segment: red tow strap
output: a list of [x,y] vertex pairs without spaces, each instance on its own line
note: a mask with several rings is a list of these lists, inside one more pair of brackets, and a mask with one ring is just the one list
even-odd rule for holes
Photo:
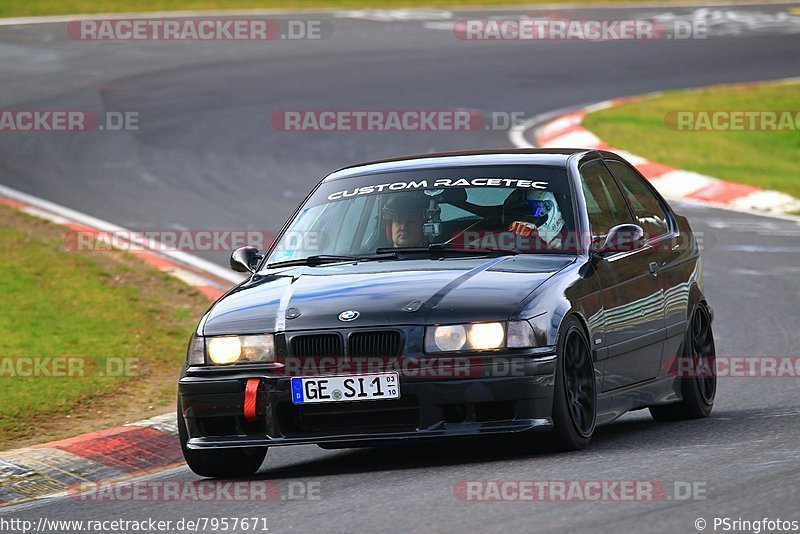
[[243,410],[246,421],[252,422],[257,420],[257,412],[256,408],[257,404],[257,393],[260,381],[258,378],[249,378],[246,384]]

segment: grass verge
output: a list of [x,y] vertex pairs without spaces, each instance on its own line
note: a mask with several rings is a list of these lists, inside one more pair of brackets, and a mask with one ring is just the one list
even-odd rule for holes
[[[452,0],[6,0],[0,3],[0,17],[38,16],[83,13],[101,13],[192,10],[249,9],[342,9],[438,7],[459,7],[503,5],[560,4],[584,4],[641,3],[642,0]],[[650,3],[659,3],[659,0],[650,0]]]
[[[720,86],[701,89],[669,92],[655,98],[639,100],[590,114],[584,119],[584,126],[612,146],[663,164],[708,175],[725,180],[781,191],[800,198],[800,137],[797,130],[771,131],[678,131],[668,128],[667,124],[674,125],[675,111],[714,111],[718,110],[773,111],[791,111],[794,118],[800,114],[800,82],[785,83],[772,82],[739,86]],[[701,125],[699,120],[692,124]]]
[[0,205],[0,399],[0,449],[32,444],[97,430],[173,410],[179,370],[192,329],[208,305],[208,299],[182,283],[123,252],[63,252],[64,229]]

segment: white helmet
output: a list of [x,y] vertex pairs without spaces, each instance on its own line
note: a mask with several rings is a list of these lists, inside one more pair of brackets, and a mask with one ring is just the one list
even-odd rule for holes
[[564,225],[564,219],[555,196],[552,192],[546,191],[533,190],[528,192],[527,199],[535,219],[538,234],[543,240],[549,244],[557,244],[556,239],[560,237],[560,233]]

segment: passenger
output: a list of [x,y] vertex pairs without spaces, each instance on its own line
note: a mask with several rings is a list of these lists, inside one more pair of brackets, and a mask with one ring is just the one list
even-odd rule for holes
[[560,249],[562,242],[562,232],[564,225],[564,219],[555,196],[552,192],[544,191],[527,191],[523,199],[518,198],[504,206],[504,210],[512,212],[517,219],[510,223],[508,230],[516,235],[533,239],[539,238],[551,249]]

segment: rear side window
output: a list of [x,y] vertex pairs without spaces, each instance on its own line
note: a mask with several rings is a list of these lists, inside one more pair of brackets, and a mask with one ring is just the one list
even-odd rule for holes
[[585,164],[580,167],[581,181],[593,238],[601,239],[607,236],[611,228],[618,225],[632,223],[628,209],[624,199],[611,174],[599,159]]
[[607,165],[619,182],[634,213],[637,224],[643,228],[648,238],[653,239],[668,233],[669,227],[667,214],[661,203],[648,187],[640,176],[626,164],[616,161],[606,161]]

